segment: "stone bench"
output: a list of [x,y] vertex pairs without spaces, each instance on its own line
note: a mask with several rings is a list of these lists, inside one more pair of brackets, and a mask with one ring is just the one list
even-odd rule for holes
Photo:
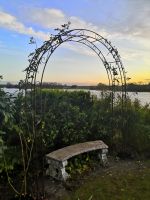
[[88,142],[80,143],[62,148],[52,152],[46,155],[46,160],[49,166],[46,172],[46,174],[51,176],[56,179],[64,181],[69,177],[69,174],[66,172],[65,167],[67,164],[68,163],[67,160],[77,155],[88,152],[98,150],[98,156],[102,165],[105,166],[107,162],[107,157],[108,147],[103,141],[99,140],[95,141],[92,141]]

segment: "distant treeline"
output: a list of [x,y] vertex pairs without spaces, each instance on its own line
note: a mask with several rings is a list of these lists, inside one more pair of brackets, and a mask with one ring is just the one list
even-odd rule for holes
[[[105,84],[101,83],[98,84],[94,86],[86,86],[74,85],[76,84],[72,85],[62,84],[54,82],[54,83],[49,82],[45,82],[42,84],[42,88],[57,89],[79,89],[96,90],[111,90],[112,86],[109,86]],[[129,92],[150,92],[150,83],[146,84],[129,83],[126,86],[126,90]],[[20,85],[18,84],[7,83],[5,84],[0,84],[0,88],[20,88]],[[116,90],[116,91],[120,91],[121,90],[121,86],[115,86]],[[22,86],[23,88],[23,85]],[[29,87],[30,89],[30,86]]]

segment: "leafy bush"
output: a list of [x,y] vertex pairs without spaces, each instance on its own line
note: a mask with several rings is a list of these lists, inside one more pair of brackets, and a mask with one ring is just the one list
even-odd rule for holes
[[68,160],[68,163],[66,167],[66,170],[70,176],[70,178],[75,178],[78,173],[79,175],[84,173],[87,172],[91,171],[94,167],[95,169],[95,167],[97,163],[99,167],[99,164],[98,151],[91,151],[93,152],[89,152],[78,155]]
[[102,98],[98,99],[95,97],[90,96],[90,92],[77,91],[47,90],[42,90],[42,102],[38,93],[36,98],[41,100],[37,101],[37,106],[39,107],[41,101],[42,103],[44,112],[43,115],[43,138],[45,146],[48,151],[60,148],[64,146],[84,141],[101,139],[109,145],[111,152],[115,152],[115,154],[123,152],[132,156],[142,155],[149,156],[148,150],[150,147],[150,109],[147,105],[142,107],[137,99],[133,103],[128,97],[124,106],[122,106],[122,101],[119,95],[112,113],[111,100],[109,93],[103,94]]

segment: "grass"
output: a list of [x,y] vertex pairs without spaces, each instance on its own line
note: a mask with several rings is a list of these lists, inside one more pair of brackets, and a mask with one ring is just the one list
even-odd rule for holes
[[113,168],[109,168],[98,174],[98,173],[91,176],[81,185],[76,189],[70,192],[65,194],[62,199],[65,200],[89,200],[87,199],[96,200],[150,200],[150,162],[144,163],[144,164],[140,162],[136,162],[136,163],[130,165],[130,164],[123,165],[123,164]]

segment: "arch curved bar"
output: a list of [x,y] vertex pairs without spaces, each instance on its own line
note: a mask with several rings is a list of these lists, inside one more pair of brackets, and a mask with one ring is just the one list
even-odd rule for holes
[[126,97],[126,73],[120,56],[117,49],[111,44],[111,42],[97,33],[91,30],[85,29],[75,29],[69,30],[69,26],[67,23],[66,25],[62,25],[63,29],[55,29],[59,32],[55,35],[51,35],[49,40],[45,41],[41,47],[37,48],[34,52],[29,55],[29,65],[25,70],[26,72],[25,85],[33,90],[36,88],[37,84],[37,74],[40,68],[41,64],[43,64],[41,71],[41,75],[40,82],[39,86],[42,86],[43,79],[45,70],[48,62],[55,51],[62,43],[71,42],[82,44],[87,47],[94,52],[95,56],[96,54],[100,60],[105,68],[107,74],[109,86],[111,86],[112,98],[112,103],[113,105],[113,101],[115,89],[116,84],[121,86],[122,99],[123,101]]

